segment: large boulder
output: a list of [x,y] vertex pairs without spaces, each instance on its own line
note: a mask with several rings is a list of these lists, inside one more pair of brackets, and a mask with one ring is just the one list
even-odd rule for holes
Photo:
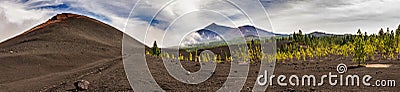
[[89,81],[83,80],[79,80],[75,82],[74,85],[75,86],[77,90],[87,90],[89,87],[89,83],[90,85]]

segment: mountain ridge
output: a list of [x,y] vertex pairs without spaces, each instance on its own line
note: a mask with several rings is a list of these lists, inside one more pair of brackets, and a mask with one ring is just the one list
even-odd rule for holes
[[[220,25],[216,23],[212,23],[210,24],[204,28],[200,30],[213,30],[219,27],[222,28],[231,29],[235,30],[234,29],[241,31],[244,36],[250,35],[257,36],[257,34],[256,30],[257,31],[262,33],[258,33],[258,34],[263,35],[265,35],[265,33],[268,35],[272,35],[270,34],[277,36],[287,36],[287,34],[281,34],[272,32],[259,28],[256,27],[251,25],[245,25],[237,27],[231,27]],[[246,33],[249,32],[251,33]]]
[[193,39],[197,41],[197,43],[187,44],[184,45],[190,45],[201,44],[205,42],[216,41],[220,41],[224,40],[226,41],[233,40],[239,38],[243,36],[246,40],[253,39],[257,39],[261,37],[265,37],[282,36],[290,36],[286,34],[280,34],[272,32],[265,30],[249,25],[245,25],[237,27],[231,27],[220,25],[216,23],[212,23],[202,29],[196,31],[195,33],[199,34],[202,37],[200,38],[186,38],[185,40]]

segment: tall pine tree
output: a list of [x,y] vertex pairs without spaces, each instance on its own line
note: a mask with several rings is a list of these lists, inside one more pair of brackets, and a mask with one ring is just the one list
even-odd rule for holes
[[361,62],[365,62],[367,54],[365,51],[365,46],[364,37],[360,29],[359,29],[357,33],[358,34],[355,39],[355,46],[354,51],[355,51],[354,55],[353,62],[357,62],[360,67],[361,63]]
[[156,41],[154,41],[153,45],[152,49],[151,47],[152,53],[151,54],[156,56],[160,56],[161,51],[160,48],[158,48]]

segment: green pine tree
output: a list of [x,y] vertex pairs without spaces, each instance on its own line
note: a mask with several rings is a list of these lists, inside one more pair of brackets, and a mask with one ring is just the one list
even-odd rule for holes
[[152,49],[151,54],[156,56],[160,56],[161,51],[160,48],[158,48],[156,41],[154,41],[153,46],[151,49],[151,51]]
[[365,46],[364,35],[362,34],[360,28],[357,33],[358,34],[355,38],[355,46],[354,51],[355,51],[353,59],[353,62],[357,62],[359,66],[361,66],[361,62],[365,62],[367,55],[366,55],[367,53],[365,51]]

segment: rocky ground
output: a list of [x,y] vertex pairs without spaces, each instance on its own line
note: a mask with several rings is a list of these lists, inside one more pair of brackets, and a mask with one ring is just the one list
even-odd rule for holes
[[[116,58],[115,60],[111,60],[107,62],[100,62],[90,67],[71,72],[68,72],[63,75],[48,77],[31,79],[26,82],[32,82],[28,85],[47,85],[42,87],[26,89],[27,90],[57,91],[75,91],[73,84],[76,80],[86,80],[90,82],[89,91],[133,91],[126,77],[121,59]],[[202,83],[194,85],[192,84],[187,84],[180,82],[169,75],[160,59],[156,57],[148,56],[147,58],[149,66],[153,76],[162,88],[167,91],[215,91],[219,89],[226,80],[230,68],[230,64],[218,64],[215,74],[206,81]],[[345,63],[349,66],[354,65],[347,59],[337,59],[324,58],[316,60],[298,61],[277,62],[274,75],[284,75],[288,76],[293,75],[299,75],[297,76],[315,74],[318,83],[321,75],[330,73],[339,75],[336,70],[336,66],[340,63]],[[399,87],[388,87],[346,86],[333,86],[329,85],[326,79],[323,86],[279,86],[275,80],[273,85],[267,88],[268,91],[398,91]],[[356,74],[360,76],[370,74],[373,78],[371,83],[377,79],[386,80],[391,79],[396,80],[400,80],[399,75],[400,71],[397,71],[400,67],[399,61],[371,61],[367,63],[393,64],[392,66],[387,68],[369,68],[365,67],[355,68],[350,68],[344,75]],[[253,64],[250,69],[249,76],[245,85],[242,89],[242,91],[250,91],[253,86],[259,71],[258,72],[259,65]],[[190,71],[195,71],[199,69],[199,64],[194,62],[182,62],[183,66]],[[45,83],[39,83],[44,79],[55,81],[56,84],[52,85]]]

